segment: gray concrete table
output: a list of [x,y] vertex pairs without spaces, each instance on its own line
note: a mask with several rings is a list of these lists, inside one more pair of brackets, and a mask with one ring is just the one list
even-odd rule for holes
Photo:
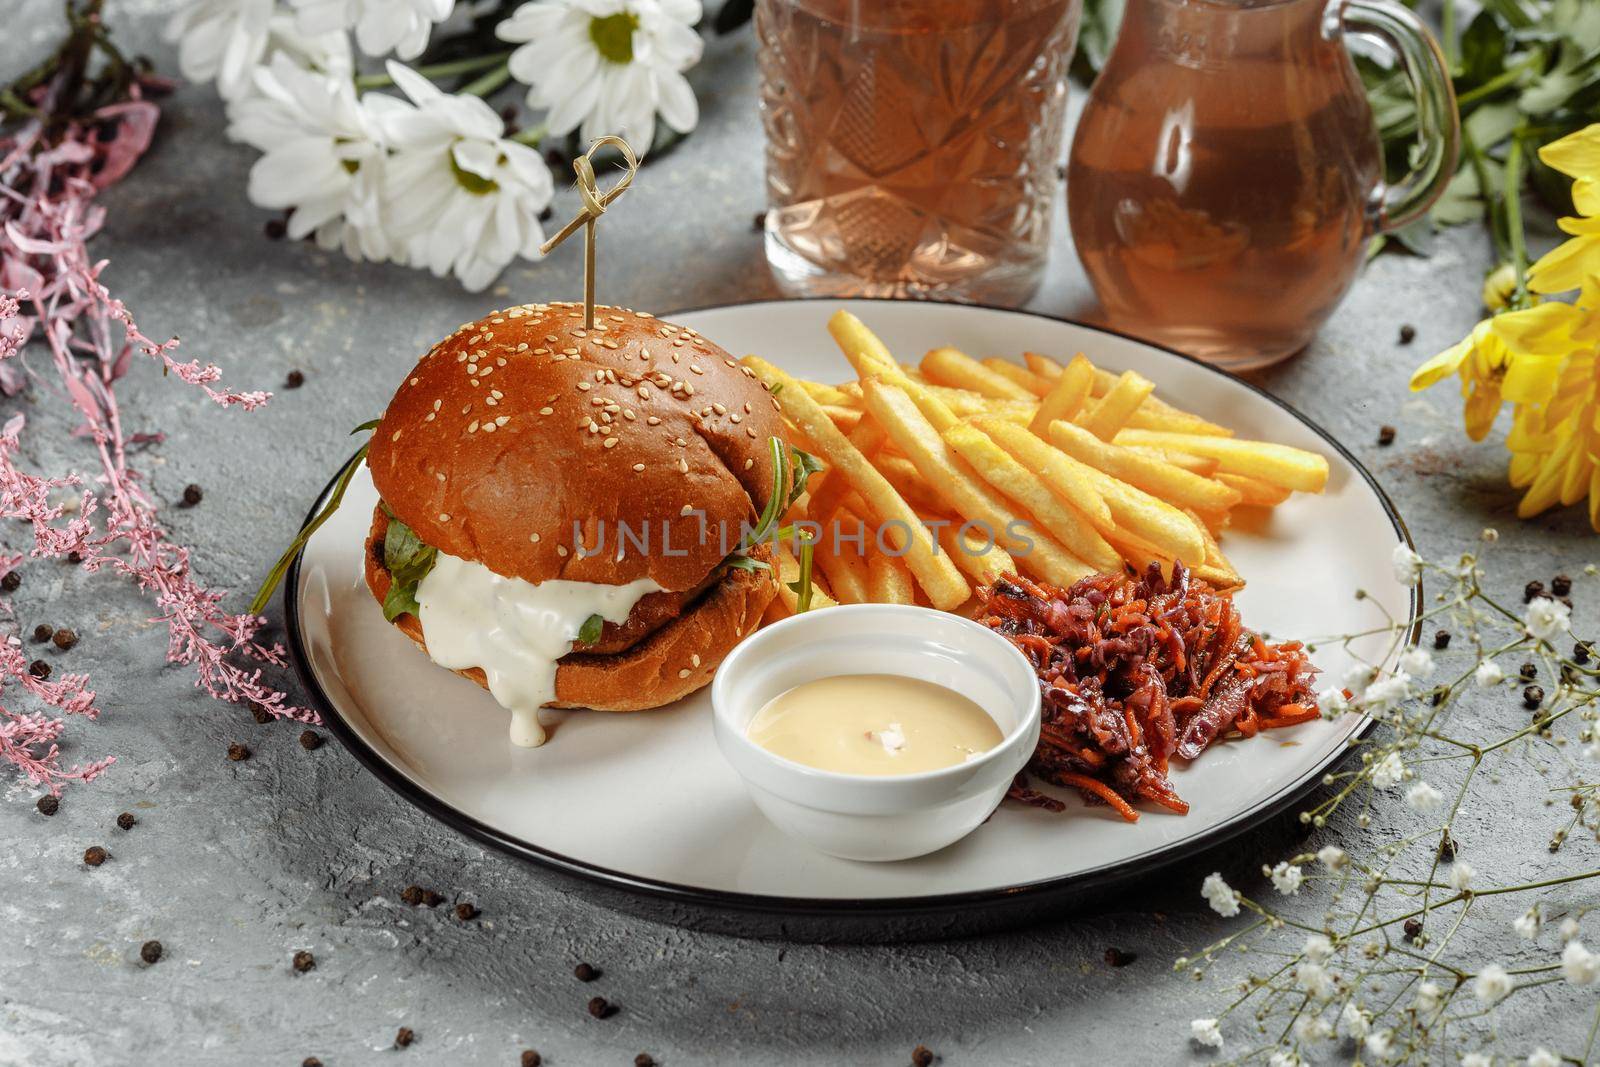
[[[386,790],[336,743],[308,753],[291,725],[256,725],[244,709],[212,703],[163,662],[164,635],[143,600],[115,580],[36,562],[11,600],[26,631],[39,622],[78,627],[84,639],[58,663],[92,673],[108,714],[71,732],[73,757],[115,753],[120,763],[97,784],[71,789],[54,819],[36,813],[28,790],[7,780],[0,825],[0,1064],[296,1064],[312,1053],[331,1066],[399,1062],[506,1065],[531,1046],[553,1064],[627,1063],[644,1050],[664,1063],[901,1064],[923,1042],[951,1063],[1178,1062],[1193,1058],[1186,1021],[1216,1013],[1243,964],[1224,960],[1203,984],[1172,972],[1171,960],[1226,928],[1199,898],[1198,879],[1214,866],[1256,891],[1262,859],[1280,859],[1298,835],[1278,823],[1110,908],[1003,935],[905,946],[816,946],[730,939],[627,917],[435,823]],[[243,592],[254,586],[350,445],[345,430],[380,411],[403,368],[434,339],[498,301],[572,296],[580,284],[576,241],[539,265],[516,264],[493,293],[475,296],[412,269],[351,263],[303,244],[269,241],[243,190],[253,152],[224,141],[222,106],[203,86],[169,100],[155,150],[107,198],[111,223],[94,250],[112,261],[107,278],[152,334],[180,333],[188,356],[218,361],[236,386],[278,388],[292,367],[307,379],[256,415],[220,411],[141,365],[125,386],[126,421],[170,436],[141,457],[157,497],[174,502],[191,481],[206,490],[200,506],[164,512],[207,580]],[[1343,439],[1392,492],[1425,553],[1454,554],[1488,524],[1501,528],[1497,591],[1589,562],[1595,542],[1577,510],[1518,523],[1498,443],[1467,444],[1451,387],[1409,400],[1402,387],[1413,365],[1471,327],[1487,253],[1483,233],[1468,227],[1445,236],[1432,259],[1387,256],[1375,262],[1311,350],[1261,381]],[[700,130],[679,150],[653,163],[607,218],[599,291],[655,311],[774,296],[751,219],[764,200],[750,36],[715,42],[693,77],[704,110]],[[1523,853],[1531,874],[1550,828],[1533,812],[1512,833],[1494,831],[1492,802],[1481,801],[1461,829],[1480,870]],[[1587,1015],[1521,997],[1499,1024],[1510,1048],[1580,1046]],[[91,465],[56,399],[40,394],[30,407],[29,462],[52,472]],[[30,62],[57,30],[56,0],[27,0],[0,42],[1,74]],[[1056,228],[1050,272],[1032,307],[1066,316],[1085,311],[1088,293],[1065,231]],[[172,70],[173,51],[157,40],[164,4],[142,0],[115,13],[118,32]],[[415,882],[480,907],[478,920],[400,903],[399,890]],[[1534,767],[1506,766],[1507,792],[1542,788]],[[139,944],[161,939],[167,957],[154,968],[139,965]],[[597,993],[621,1008],[602,1022],[584,1010]],[[289,962],[299,948],[315,952],[316,970],[296,975]],[[580,959],[605,972],[588,986],[572,978]],[[95,843],[113,858],[92,870],[80,858]],[[418,1035],[409,1051],[390,1050],[400,1025]],[[1138,958],[1116,969],[1103,962],[1110,946]],[[1347,840],[1359,832],[1344,821],[1317,839]],[[1380,423],[1400,428],[1391,448],[1375,445]],[[234,740],[254,751],[245,763],[224,758]],[[131,832],[113,825],[123,809],[140,818]],[[1414,345],[1396,342],[1403,321],[1418,329]]]

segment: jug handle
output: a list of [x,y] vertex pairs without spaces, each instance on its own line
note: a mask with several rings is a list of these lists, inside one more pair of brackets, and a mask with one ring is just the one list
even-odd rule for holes
[[1381,233],[1399,229],[1421,217],[1441,194],[1455,172],[1458,159],[1460,134],[1458,114],[1451,78],[1437,41],[1411,11],[1390,0],[1331,0],[1326,26],[1335,31],[1345,28],[1390,53],[1409,81],[1415,102],[1418,138],[1417,162],[1411,172],[1394,185],[1379,185],[1374,229]]

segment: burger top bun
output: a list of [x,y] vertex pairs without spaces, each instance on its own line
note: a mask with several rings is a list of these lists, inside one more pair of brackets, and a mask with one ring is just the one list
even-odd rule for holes
[[[382,500],[423,542],[449,555],[478,562],[499,574],[536,583],[556,579],[617,585],[648,577],[669,591],[699,585],[738,542],[742,522],[753,523],[773,490],[770,438],[783,435],[775,399],[725,351],[693,331],[629,309],[596,306],[594,328],[584,329],[582,304],[554,303],[512,307],[461,327],[427,352],[405,378],[373,434],[368,463]],[[575,520],[589,555],[579,558]],[[619,522],[627,524],[629,538],[620,541]]]

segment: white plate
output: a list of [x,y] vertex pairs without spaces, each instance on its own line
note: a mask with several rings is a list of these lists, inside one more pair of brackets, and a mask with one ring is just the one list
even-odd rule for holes
[[[759,814],[713,742],[708,689],[669,708],[639,714],[550,713],[552,741],[539,749],[518,749],[507,742],[507,715],[481,688],[434,665],[385,620],[362,580],[362,547],[376,495],[363,467],[339,512],[312,537],[286,588],[290,636],[303,680],[331,729],[387,783],[425,810],[499,848],[623,888],[694,904],[807,914],[967,908],[1024,894],[1090,885],[1144,872],[1246,829],[1296,797],[1333,762],[1363,721],[1316,722],[1214,747],[1171,778],[1192,809],[1181,817],[1147,805],[1133,826],[1066,793],[1069,810],[1057,815],[1009,803],[964,841],[925,858],[888,864],[855,863],[825,856],[783,836]],[[1228,531],[1223,546],[1249,584],[1239,599],[1246,623],[1279,639],[1367,630],[1378,620],[1375,607],[1352,596],[1362,588],[1397,619],[1414,618],[1415,592],[1396,585],[1389,560],[1397,540],[1409,540],[1397,515],[1372,478],[1325,433],[1257,388],[1166,350],[1096,329],[1025,313],[957,305],[868,301],[788,301],[705,309],[676,316],[738,356],[755,351],[797,375],[836,382],[850,373],[825,331],[826,317],[841,305],[855,312],[905,361],[938,344],[952,344],[976,356],[1087,352],[1102,367],[1137,370],[1157,383],[1159,396],[1256,437],[1320,451],[1328,456],[1332,475],[1322,496],[1297,495],[1254,528]],[[1338,678],[1349,664],[1343,651],[1319,650],[1317,663]]]

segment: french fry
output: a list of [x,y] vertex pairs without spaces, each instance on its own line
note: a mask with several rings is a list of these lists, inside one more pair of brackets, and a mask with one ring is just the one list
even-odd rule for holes
[[1276,443],[1216,437],[1211,435],[1154,431],[1130,427],[1121,431],[1115,440],[1118,444],[1143,445],[1186,452],[1216,459],[1219,464],[1219,472],[1242,475],[1263,480],[1287,489],[1309,492],[1321,492],[1326,485],[1329,469],[1326,458],[1318,454]]
[[1024,362],[1028,369],[1037,375],[1053,383],[1063,372],[1063,364],[1052,358],[1043,354],[1029,351],[1024,353]]
[[1041,479],[978,428],[970,424],[959,424],[944,431],[943,438],[992,487],[1033,515],[1040,525],[1075,555],[1098,571],[1116,571],[1122,560],[1115,550],[1078,511],[1058,499]]
[[[854,315],[841,309],[830,317],[827,327],[831,336],[861,378],[890,371],[901,374],[900,368],[882,341]],[[863,362],[873,368],[870,372],[863,370]]]
[[1216,459],[1165,449],[1159,449],[1146,446],[1134,446],[1118,445],[1133,452],[1151,457],[1181,468],[1202,477],[1210,477],[1219,468]]
[[[1232,430],[1170,405],[1152,394],[1130,417],[1128,425],[1140,428],[1229,437],[1235,436]],[[1093,394],[1097,398],[1109,392],[1117,383],[1118,375],[1096,366]]]
[[854,540],[857,536],[870,537],[863,520],[842,509],[835,514],[833,522],[824,527],[813,555],[815,566],[820,567],[840,603],[871,603],[868,585],[869,571],[866,557],[856,550]]
[[899,558],[882,552],[872,552],[867,556],[868,572],[868,591],[870,599],[873,603],[915,604],[915,588],[910,571]]
[[1123,373],[1112,388],[1097,400],[1087,406],[1077,417],[1076,422],[1102,440],[1110,440],[1154,390],[1154,383],[1131,370]]
[[1012,524],[1027,517],[1014,515],[1000,497],[946,444],[933,422],[925,416],[904,389],[876,378],[864,382],[864,393],[869,412],[952,510],[967,519],[985,523],[997,541],[1009,550],[1024,569],[1050,583],[1065,586],[1093,572],[1087,564],[1078,559],[1034,523],[1031,530],[1018,528]]
[[849,433],[861,422],[863,413],[860,408],[851,406],[824,405],[823,409],[834,423],[841,431]]
[[[814,476],[811,481],[810,500],[807,511],[808,516],[819,523],[825,524],[832,516],[839,503],[851,490],[850,481],[830,468]],[[864,419],[850,432],[849,443],[869,461],[882,445],[886,437],[879,426],[870,419]]]
[[962,533],[962,523],[952,522],[938,526],[939,543],[960,569],[978,585],[991,585],[1003,575],[1016,573],[1016,563],[1007,551],[991,538],[984,538],[974,528]]
[[[780,542],[776,545],[779,586],[777,601],[781,601],[791,615],[798,610],[798,593],[790,586],[799,580],[799,564],[788,543]],[[811,610],[820,608],[837,606],[837,601],[820,586],[820,577],[814,569],[813,576]],[[815,564],[815,551],[813,557]]]
[[1196,509],[1204,511],[1226,510],[1240,503],[1244,497],[1237,489],[1197,475],[1169,463],[1102,440],[1086,429],[1072,423],[1058,420],[1050,425],[1049,440],[1067,454],[1107,474],[1130,484],[1182,509]]
[[1080,464],[1028,431],[995,418],[975,419],[975,424],[1033,473],[1041,477],[1060,500],[1076,509],[1098,530],[1103,532],[1114,525],[1111,511],[1102,493],[1084,473]]
[[947,513],[948,505],[922,476],[910,460],[900,455],[887,455],[880,453],[874,460],[875,465],[895,489],[922,516],[943,516]]
[[1205,540],[1205,552],[1203,562],[1190,570],[1196,573],[1218,588],[1233,589],[1243,588],[1244,582],[1223,553],[1215,538],[1206,530],[1200,515],[1192,511],[1187,511],[1191,518],[1201,525]]
[[1290,490],[1258,478],[1218,471],[1213,477],[1215,483],[1231,488],[1241,496],[1240,504],[1259,507],[1274,507],[1286,501],[1291,495]]
[[794,614],[794,610],[788,607],[782,597],[774,597],[763,611],[759,624],[762,627],[767,627]]
[[1094,367],[1083,355],[1079,353],[1057,377],[1050,392],[1045,396],[1029,424],[1030,430],[1042,438],[1047,435],[1049,423],[1059,419],[1072,419],[1078,415],[1089,397],[1094,378]]
[[998,357],[985,357],[980,362],[984,367],[1022,387],[1034,396],[1041,398],[1048,394],[1053,384],[1053,380],[1037,374],[1009,360]]
[[743,362],[769,387],[783,385],[780,403],[786,416],[799,426],[823,461],[840,473],[859,491],[880,523],[903,522],[908,535],[905,560],[934,606],[947,611],[966,601],[971,589],[954,564],[940,552],[913,509],[900,497],[886,479],[833,424],[824,410],[785,373],[752,355]]
[[1031,391],[996,373],[964,353],[951,347],[940,347],[927,352],[919,366],[928,381],[947,386],[966,389],[992,398],[1032,401],[1036,398]]
[[854,400],[840,388],[822,383],[815,382],[801,379],[799,383],[804,390],[820,403],[826,406],[849,406],[853,403],[859,403],[859,397]]

